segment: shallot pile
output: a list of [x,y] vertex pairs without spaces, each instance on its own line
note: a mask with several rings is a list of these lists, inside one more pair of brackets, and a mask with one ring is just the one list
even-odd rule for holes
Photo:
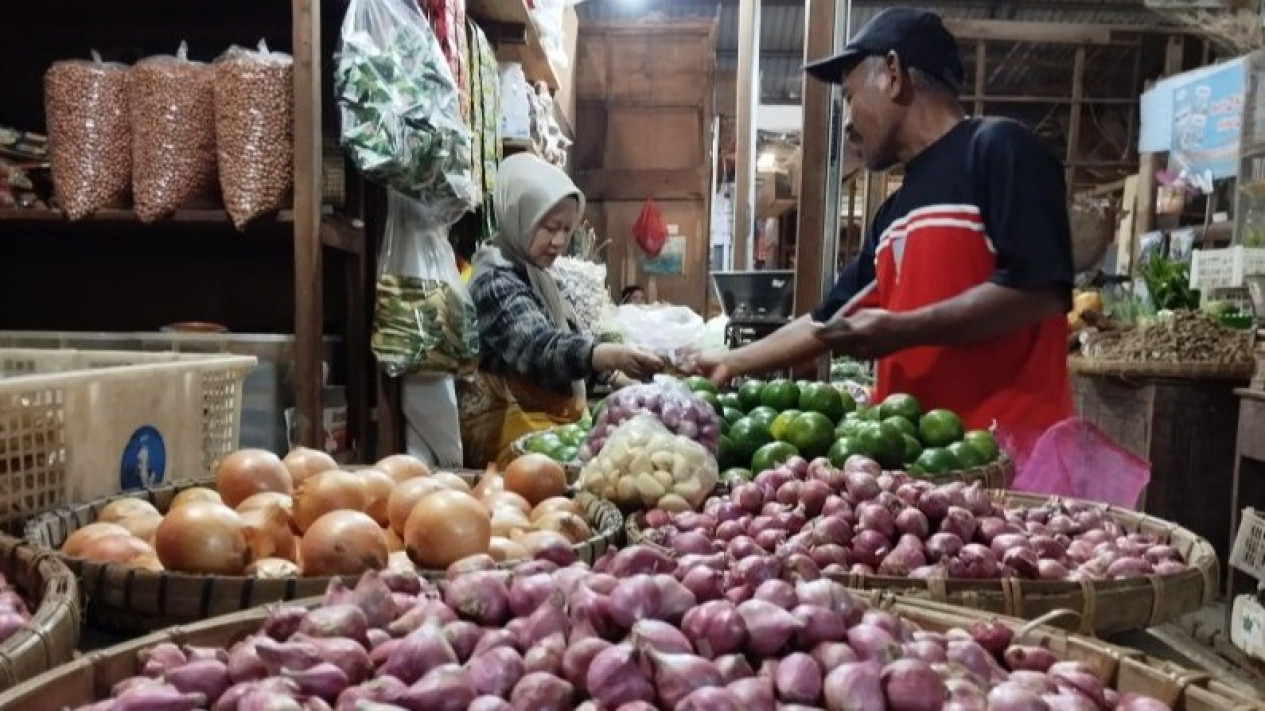
[[25,602],[17,588],[10,583],[3,574],[0,574],[0,644],[7,640],[29,623],[32,616]]
[[882,473],[875,461],[854,455],[839,470],[822,458],[810,463],[797,457],[732,489],[727,496],[712,496],[700,512],[648,511],[645,518],[645,540],[671,548],[680,555],[725,554],[736,562],[776,553],[802,570],[820,571],[828,577],[857,574],[920,578],[996,579],[1006,577],[1054,580],[1114,579],[1178,573],[1187,567],[1179,550],[1152,535],[1127,532],[1098,505],[1083,502],[1051,503],[1040,507],[1004,509],[980,485],[957,482],[938,486],[900,473]]
[[748,558],[729,571],[717,565],[720,555],[676,561],[645,545],[605,555],[592,569],[565,559],[529,561],[509,573],[457,565],[438,586],[412,576],[370,572],[351,590],[335,580],[319,607],[274,606],[259,630],[226,649],[161,644],[139,653],[138,675],[116,684],[109,699],[81,707],[93,711],[132,711],[159,708],[169,711],[320,711],[597,710],[762,711],[801,709],[900,711],[1163,711],[1170,707],[1156,700],[1106,689],[1089,663],[1057,660],[1047,648],[1022,644],[1005,625],[980,621],[967,630],[925,631],[889,612],[870,608],[835,581],[805,577],[776,557]]
[[696,441],[711,453],[716,453],[720,434],[720,418],[708,402],[694,394],[678,380],[665,376],[656,376],[654,382],[626,387],[615,392],[605,400],[605,406],[597,417],[588,439],[579,450],[579,459],[585,463],[601,452],[607,441],[621,424],[639,414],[649,415],[660,422],[672,433]]

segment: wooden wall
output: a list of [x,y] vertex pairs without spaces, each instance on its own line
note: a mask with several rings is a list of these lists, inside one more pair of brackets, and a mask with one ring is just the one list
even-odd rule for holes
[[[573,156],[577,180],[589,200],[588,215],[600,237],[611,241],[606,256],[612,289],[617,292],[628,284],[641,284],[659,299],[704,311],[709,284],[711,124],[715,77],[714,22],[675,22],[669,23],[586,24],[580,27],[576,57],[576,143]],[[643,273],[632,228],[647,196],[655,199],[668,225],[676,225],[685,242],[683,274],[650,278]]]

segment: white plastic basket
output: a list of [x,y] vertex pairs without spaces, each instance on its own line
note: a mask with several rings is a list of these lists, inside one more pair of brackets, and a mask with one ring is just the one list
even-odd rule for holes
[[240,434],[243,381],[258,361],[249,356],[104,351],[0,349],[0,523],[13,524],[45,510],[104,497],[123,490],[206,477],[219,459],[237,448]]
[[1250,575],[1259,581],[1265,582],[1265,517],[1249,506],[1242,511],[1239,527],[1229,559],[1230,565]]
[[1265,248],[1250,248],[1242,246],[1234,246],[1225,249],[1211,250],[1193,250],[1190,274],[1190,288],[1208,292],[1222,288],[1243,288],[1245,275],[1265,274]]

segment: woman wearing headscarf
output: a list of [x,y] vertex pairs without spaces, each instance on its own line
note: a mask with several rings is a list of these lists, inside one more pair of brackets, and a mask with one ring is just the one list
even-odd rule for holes
[[572,233],[584,212],[584,196],[563,171],[529,154],[517,154],[504,160],[498,172],[495,203],[499,234],[474,256],[470,290],[477,311],[481,351],[480,370],[462,395],[462,439],[467,466],[481,468],[493,461],[505,467],[511,458],[510,445],[525,434],[580,420],[586,408],[586,379],[620,373],[640,380],[662,369],[663,361],[649,353],[623,345],[598,342],[577,331],[574,311],[565,301],[548,269],[568,248]]

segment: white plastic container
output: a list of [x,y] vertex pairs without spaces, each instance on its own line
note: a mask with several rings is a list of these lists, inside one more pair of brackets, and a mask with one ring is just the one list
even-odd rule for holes
[[243,381],[256,364],[255,357],[141,352],[20,349],[0,349],[0,522],[13,522],[56,507],[89,501],[125,490],[209,476],[218,460],[239,447]]

